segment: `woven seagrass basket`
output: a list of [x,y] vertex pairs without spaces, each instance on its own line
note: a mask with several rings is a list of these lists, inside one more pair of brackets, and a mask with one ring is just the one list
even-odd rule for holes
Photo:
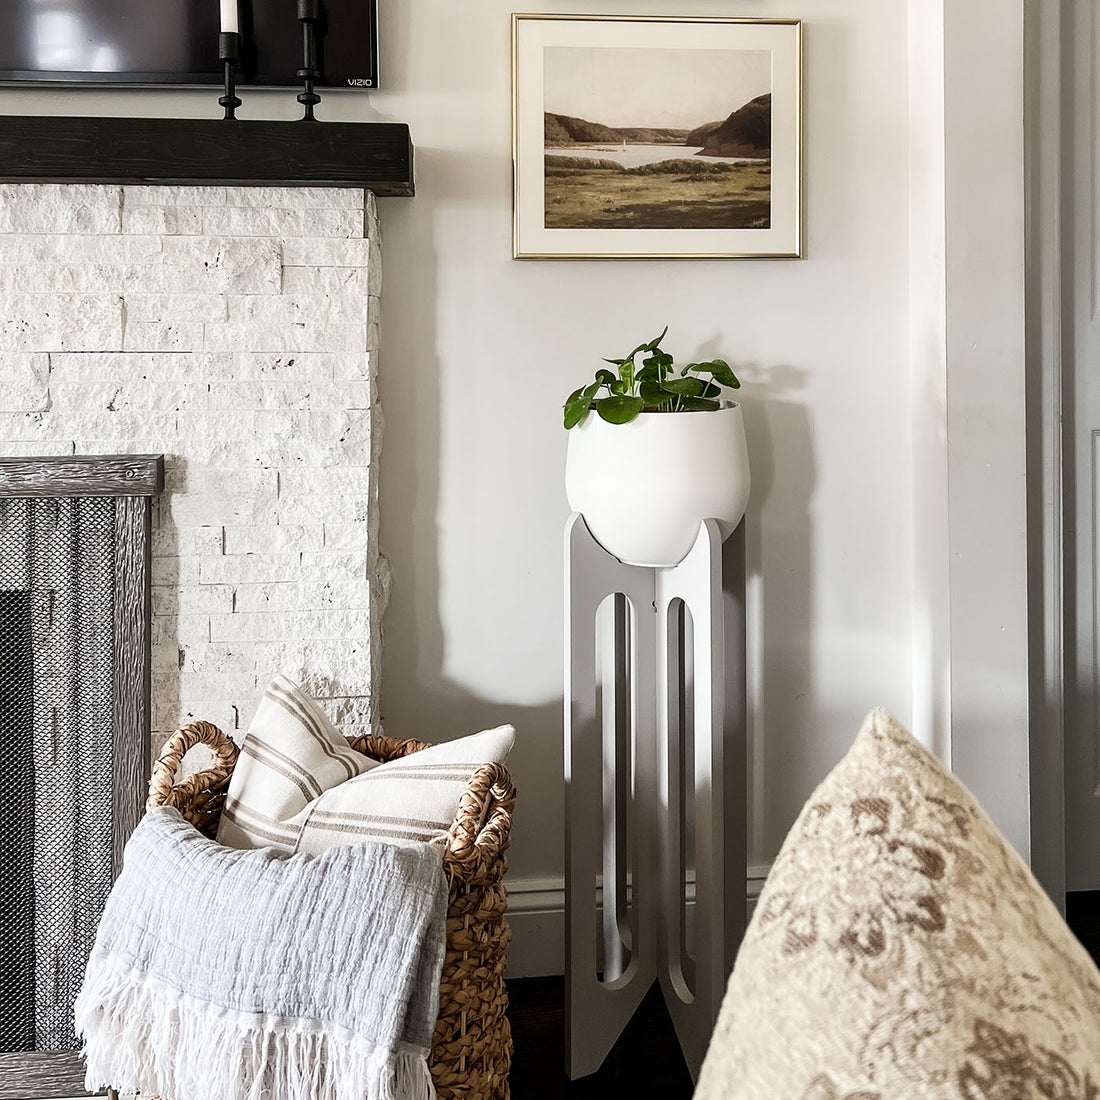
[[[504,766],[489,764],[476,770],[450,829],[443,865],[450,887],[446,927],[446,949],[439,994],[439,1015],[432,1041],[429,1064],[440,1100],[509,1100],[508,1079],[512,1049],[504,976],[511,931],[505,918],[506,895],[503,883],[516,792]],[[215,834],[238,752],[234,742],[211,723],[197,722],[183,726],[167,740],[152,772],[148,807],[171,805],[208,837]],[[405,756],[427,747],[424,742],[368,736],[348,739],[352,748],[382,762]],[[185,754],[198,743],[213,751],[216,763],[176,784],[177,771]]]

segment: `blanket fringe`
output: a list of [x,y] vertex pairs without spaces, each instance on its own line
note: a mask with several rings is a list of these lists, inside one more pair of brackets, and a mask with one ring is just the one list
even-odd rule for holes
[[346,1029],[316,1021],[302,1021],[234,1011],[182,996],[149,977],[116,964],[108,955],[95,952],[89,962],[85,982],[75,1006],[77,1033],[83,1036],[87,1091],[111,1087],[122,1093],[158,1093],[179,1100],[367,1100],[435,1100],[436,1094],[427,1063],[427,1052],[419,1049],[390,1051]]

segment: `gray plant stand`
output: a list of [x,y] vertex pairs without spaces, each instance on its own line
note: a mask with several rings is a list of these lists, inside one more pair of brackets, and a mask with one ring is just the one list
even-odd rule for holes
[[565,530],[565,598],[567,610],[565,681],[567,1072],[572,1079],[596,1072],[655,980],[659,982],[692,1077],[697,1077],[744,927],[746,907],[746,810],[745,521],[723,544],[716,521],[704,520],[693,548],[679,565],[667,569],[625,565],[599,546],[579,513],[572,514]]

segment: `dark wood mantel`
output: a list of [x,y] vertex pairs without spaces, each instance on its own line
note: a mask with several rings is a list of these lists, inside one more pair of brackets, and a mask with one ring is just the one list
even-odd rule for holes
[[217,185],[338,186],[361,187],[384,196],[411,196],[414,192],[412,143],[405,123],[374,123],[0,115],[0,182]]

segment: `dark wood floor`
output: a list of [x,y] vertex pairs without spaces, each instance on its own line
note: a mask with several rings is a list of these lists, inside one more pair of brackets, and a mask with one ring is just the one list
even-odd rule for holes
[[657,988],[652,989],[598,1073],[571,1083],[565,1075],[564,981],[561,977],[509,980],[510,1016],[515,1047],[511,1077],[512,1100],[609,1100],[620,1097],[659,1097],[663,1100],[688,1100],[694,1090],[668,1014]]
[[1100,890],[1090,892],[1071,892],[1066,895],[1066,918],[1068,924],[1082,944],[1100,965]]

